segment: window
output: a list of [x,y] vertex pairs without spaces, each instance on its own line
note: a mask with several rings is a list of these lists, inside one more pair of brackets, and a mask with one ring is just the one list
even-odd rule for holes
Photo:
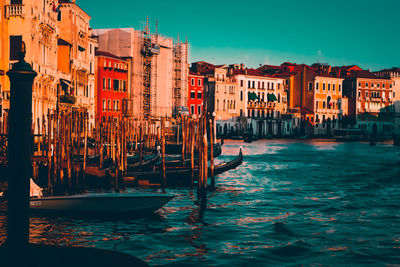
[[316,83],[316,89],[318,92],[319,88],[319,83]]
[[223,100],[223,110],[225,110],[225,106],[226,102],[227,101]]
[[118,91],[119,89],[119,80],[115,79],[113,81],[113,85],[114,91]]
[[313,90],[313,86],[312,82],[309,82],[308,86],[308,90],[311,91]]
[[111,100],[108,100],[108,106],[107,107],[110,112],[111,109]]
[[106,100],[104,98],[103,101],[103,110],[104,112],[107,108],[106,104]]
[[331,84],[328,84],[328,91],[332,90],[331,89]]
[[202,99],[202,93],[203,92],[199,91],[197,93],[197,99]]
[[201,105],[199,105],[197,106],[198,110],[198,114],[201,114]]
[[195,99],[195,92],[193,89],[190,94],[190,98],[193,99]]
[[365,92],[365,97],[368,97],[368,91]]
[[126,92],[126,82],[124,79],[123,84],[123,91]]
[[326,84],[324,82],[323,85],[323,91],[325,91]]
[[385,84],[382,84],[382,88],[385,88]]
[[332,85],[333,89],[332,87],[333,91],[334,93],[335,91],[335,89],[336,85],[334,84]]
[[365,86],[368,87],[369,85],[369,83],[366,83]]
[[316,100],[316,110],[318,110],[319,106],[318,107],[319,103],[318,100],[317,102]]
[[359,81],[358,86],[361,87],[361,82],[360,83]]
[[262,89],[265,89],[265,82],[262,82]]
[[274,83],[271,83],[271,88],[273,91],[274,87]]
[[252,88],[255,88],[255,81],[252,81]]
[[240,80],[240,86],[243,87],[244,85],[244,81],[242,80]]
[[8,59],[13,60],[18,60],[19,58],[19,53],[21,49],[22,43],[22,36],[20,35],[18,36],[10,36],[10,58]]
[[371,83],[371,87],[374,87],[374,85],[375,84]]
[[243,91],[240,91],[240,101],[243,101]]
[[248,88],[251,88],[251,81],[248,81]]
[[194,86],[195,84],[194,78],[191,78],[191,86]]
[[218,112],[219,108],[219,99],[217,99],[217,108],[216,108]]
[[108,89],[111,90],[111,80],[109,77],[108,82]]
[[198,86],[199,86],[203,85],[201,83],[201,79],[198,79]]
[[108,61],[104,60],[104,68],[107,68],[107,62]]
[[107,86],[106,87],[107,83],[106,79],[104,76],[103,78],[103,90],[105,90]]
[[327,108],[326,107],[326,103],[327,102],[323,101],[323,109]]
[[377,87],[380,88],[380,84],[378,82]]
[[62,16],[61,9],[58,13],[57,20],[60,21],[62,20]]
[[358,97],[361,97],[361,91],[359,89],[358,93]]
[[341,90],[341,85],[339,83],[338,88],[339,93]]
[[191,110],[191,114],[195,114],[195,105],[192,105],[190,106]]

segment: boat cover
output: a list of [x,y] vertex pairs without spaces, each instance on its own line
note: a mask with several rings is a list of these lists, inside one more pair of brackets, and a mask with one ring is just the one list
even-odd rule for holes
[[43,189],[36,184],[33,180],[34,179],[30,178],[30,197],[42,197],[43,195],[42,191]]

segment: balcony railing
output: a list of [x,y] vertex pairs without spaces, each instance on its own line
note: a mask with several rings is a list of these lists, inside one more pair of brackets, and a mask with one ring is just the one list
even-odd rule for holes
[[6,18],[8,18],[14,16],[19,16],[23,17],[23,4],[11,4],[13,5],[9,5],[5,6],[5,14]]

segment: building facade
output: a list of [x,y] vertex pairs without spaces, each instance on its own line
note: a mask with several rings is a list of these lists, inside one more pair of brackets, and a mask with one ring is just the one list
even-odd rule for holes
[[[42,122],[49,109],[55,109],[57,102],[58,74],[57,73],[57,35],[58,37],[56,4],[54,2],[35,0],[29,1],[15,0],[7,1],[7,5],[3,5],[2,13],[5,16],[1,18],[2,22],[2,50],[5,57],[3,63],[6,71],[12,67],[12,64],[18,61],[18,55],[21,48],[21,43],[25,41],[26,47],[26,55],[25,60],[32,65],[33,68],[38,74],[33,85],[32,100],[32,107],[34,131],[38,132],[38,127]],[[8,79],[3,75],[2,85],[3,89],[3,101],[2,105],[5,112],[9,110],[10,85]]]
[[94,78],[94,54],[97,44],[97,40],[92,37],[92,30],[89,24],[91,17],[76,4],[75,0],[59,0],[59,4],[57,16],[57,27],[59,31],[58,38],[58,45],[59,49],[58,58],[59,59],[58,66],[61,73],[59,83],[61,89],[59,93],[59,104],[66,106],[76,106],[85,109],[89,112],[90,126],[94,126],[95,109]]
[[123,102],[128,96],[128,62],[118,57],[107,52],[100,51],[96,51],[96,119],[99,120],[105,116],[109,117],[109,116],[117,118],[123,116],[122,108]]
[[187,105],[190,115],[194,115],[197,119],[202,112],[203,110],[203,103],[204,89],[203,91],[204,83],[204,77],[195,73],[189,73],[188,84],[188,88]]

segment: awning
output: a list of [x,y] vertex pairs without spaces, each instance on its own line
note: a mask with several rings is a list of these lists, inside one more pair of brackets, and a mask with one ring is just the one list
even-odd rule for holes
[[272,94],[268,93],[267,96],[267,100],[268,102],[272,102],[277,101],[277,99],[275,95],[276,94],[270,93]]
[[69,87],[73,88],[72,87],[72,84],[68,81],[64,79],[60,79],[60,81]]
[[72,44],[60,38],[59,37],[57,44],[60,45],[72,46]]
[[86,50],[84,47],[78,45],[78,50],[82,52]]
[[258,100],[258,97],[256,93],[252,92],[248,92],[248,100]]

